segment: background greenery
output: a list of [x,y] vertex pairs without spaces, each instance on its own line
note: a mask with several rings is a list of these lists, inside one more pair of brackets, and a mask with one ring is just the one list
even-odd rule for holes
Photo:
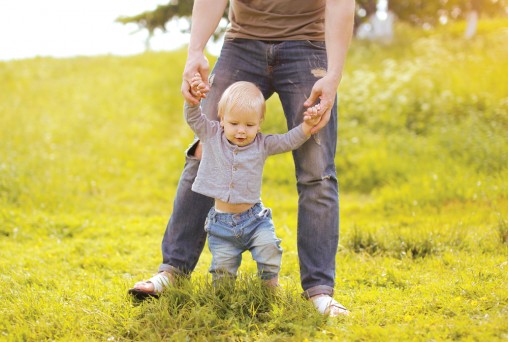
[[[396,19],[419,28],[426,27],[439,27],[441,22],[453,22],[465,20],[472,11],[486,18],[493,18],[506,17],[508,13],[508,0],[459,0],[425,1],[391,0],[386,1],[387,9],[394,14]],[[148,10],[133,16],[120,16],[117,21],[124,24],[131,23],[137,24],[140,29],[147,29],[150,38],[157,29],[165,31],[168,21],[186,19],[189,23],[183,31],[188,32],[190,27],[190,19],[194,0],[180,0],[178,1],[169,1],[165,4],[161,4],[152,10]],[[355,29],[362,23],[368,21],[369,17],[375,13],[377,6],[383,7],[380,0],[356,0],[356,8]],[[216,39],[224,32],[225,24],[213,34]],[[228,21],[228,8],[223,14],[223,20]]]
[[[462,42],[463,22],[435,31],[420,32],[398,24],[396,44],[384,46],[354,41],[340,91],[339,143],[336,161],[341,189],[341,237],[337,262],[336,298],[352,310],[349,318],[327,319],[319,315],[300,296],[296,239],[297,199],[290,153],[270,158],[264,172],[263,201],[273,208],[278,234],[283,240],[283,288],[278,294],[266,293],[252,276],[256,267],[247,255],[235,290],[223,291],[211,288],[207,272],[211,254],[205,249],[194,275],[166,293],[161,300],[134,305],[125,293],[135,282],[151,275],[160,263],[160,240],[172,208],[172,200],[183,164],[183,152],[193,137],[182,116],[182,101],[179,89],[186,51],[122,57],[109,56],[65,59],[39,58],[0,63],[0,340],[243,340],[508,340],[508,198],[508,33],[506,20],[481,21],[477,38]],[[270,100],[264,132],[280,132],[286,129],[277,97]]]

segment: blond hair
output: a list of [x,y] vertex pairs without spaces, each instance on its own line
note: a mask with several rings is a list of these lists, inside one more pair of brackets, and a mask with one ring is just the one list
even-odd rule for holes
[[225,113],[233,111],[247,111],[259,113],[260,117],[260,121],[263,121],[265,112],[265,100],[263,95],[259,88],[253,83],[245,81],[240,81],[232,84],[224,91],[218,104],[218,116],[221,121],[224,117]]

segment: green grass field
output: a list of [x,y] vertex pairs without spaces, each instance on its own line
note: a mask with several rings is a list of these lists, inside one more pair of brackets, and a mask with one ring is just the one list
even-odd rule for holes
[[[399,26],[399,41],[389,47],[363,42],[353,42],[340,92],[339,144],[336,162],[341,190],[341,235],[337,264],[336,298],[351,310],[351,317],[326,319],[315,312],[309,303],[300,297],[299,272],[296,244],[297,199],[291,153],[269,158],[264,172],[263,201],[272,208],[283,249],[282,291],[268,294],[254,277],[255,265],[247,254],[235,289],[213,289],[207,271],[211,257],[206,247],[193,277],[168,291],[160,300],[134,305],[125,292],[136,282],[154,274],[160,262],[160,241],[172,208],[172,201],[192,133],[183,120],[180,84],[186,52],[152,53],[129,57],[98,56],[67,59],[38,58],[0,63],[0,335],[2,341],[82,340],[91,341],[188,341],[230,340],[293,341],[336,340],[367,341],[504,341],[508,340],[508,39],[507,20],[480,22],[478,37],[471,41],[462,41],[462,24],[437,31],[423,33]],[[269,100],[264,132],[282,132],[287,129],[276,97]]]

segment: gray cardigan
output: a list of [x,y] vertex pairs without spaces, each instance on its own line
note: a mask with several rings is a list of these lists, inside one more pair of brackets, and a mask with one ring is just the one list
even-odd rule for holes
[[284,134],[274,134],[266,135],[258,132],[253,142],[246,146],[240,147],[230,143],[226,138],[223,129],[218,121],[211,121],[202,113],[200,105],[192,106],[185,103],[184,112],[186,121],[201,141],[203,149],[202,157],[196,178],[192,186],[192,191],[233,204],[260,202],[262,175],[265,160],[270,155],[281,153],[296,149],[308,139],[300,125]]

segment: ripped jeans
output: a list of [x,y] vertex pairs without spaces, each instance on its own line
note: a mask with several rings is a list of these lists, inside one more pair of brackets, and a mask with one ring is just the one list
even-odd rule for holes
[[211,208],[206,220],[204,229],[208,234],[208,244],[212,257],[212,263],[209,270],[212,275],[212,280],[215,281],[222,277],[236,277],[242,258],[242,253],[249,250],[257,264],[258,276],[264,280],[269,280],[278,276],[280,269],[282,250],[280,246],[280,241],[276,236],[270,208],[264,208],[261,203],[257,203],[247,211],[238,214],[222,213],[216,212],[214,207]]
[[[323,294],[332,295],[335,284],[335,264],[339,235],[339,216],[338,185],[334,161],[337,139],[337,101],[336,101],[328,124],[293,153],[296,174],[297,188],[299,196],[297,238],[301,283],[305,297]],[[289,130],[302,122],[305,109],[303,104],[316,81],[323,76],[327,68],[326,50],[324,42],[298,41],[272,42],[241,39],[225,40],[221,53],[210,76],[211,90],[202,102],[203,111],[210,119],[217,119],[217,103],[224,90],[232,83],[241,80],[253,82],[259,87],[266,99],[277,92],[282,105]],[[194,270],[206,241],[206,233],[203,228],[208,213],[213,204],[213,199],[190,191],[200,162],[192,154],[195,144],[189,150],[174,202],[173,212],[166,229],[162,244],[163,261],[158,270],[182,274],[189,274]],[[270,122],[270,116],[278,114],[268,112],[265,119]]]

